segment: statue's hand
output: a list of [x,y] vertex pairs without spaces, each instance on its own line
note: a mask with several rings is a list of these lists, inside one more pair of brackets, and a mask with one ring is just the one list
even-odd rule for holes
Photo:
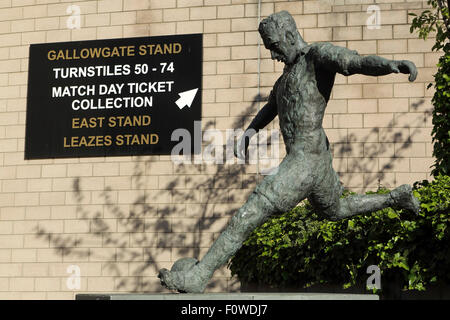
[[246,156],[247,151],[249,144],[249,139],[247,136],[243,136],[242,138],[238,140],[234,147],[234,155],[238,158],[244,160]]
[[411,83],[412,82],[416,79],[418,72],[416,67],[414,63],[410,61],[406,60],[401,60],[397,61],[392,61],[391,66],[393,72],[398,73],[408,74],[410,75],[408,79]]

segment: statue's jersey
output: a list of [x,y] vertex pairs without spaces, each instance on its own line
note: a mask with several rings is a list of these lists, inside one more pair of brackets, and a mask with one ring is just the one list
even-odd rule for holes
[[[274,85],[274,89],[271,94],[270,98],[277,106],[280,127],[288,153],[294,148],[300,148],[309,153],[321,153],[329,149],[326,136],[322,126],[325,109],[327,104],[334,81],[335,74],[326,70],[321,70],[315,64],[312,47],[317,50],[318,44],[312,44],[303,48],[301,53],[293,65],[286,66],[281,76]],[[317,83],[321,84],[320,88]]]

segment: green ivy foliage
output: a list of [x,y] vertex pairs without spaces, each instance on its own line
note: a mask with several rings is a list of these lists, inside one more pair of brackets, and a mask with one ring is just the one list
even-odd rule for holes
[[[388,279],[399,279],[402,289],[411,290],[423,290],[432,283],[450,283],[450,176],[438,176],[433,182],[429,183],[425,181],[415,187],[414,193],[421,200],[421,211],[418,216],[388,208],[380,211],[335,222],[320,220],[307,202],[291,211],[272,218],[256,229],[230,261],[229,266],[233,275],[237,275],[243,283],[257,283],[274,287],[295,287],[304,288],[312,285],[326,283],[347,288],[357,285],[364,285],[369,275],[366,273],[368,265],[376,265],[380,268],[382,281]],[[376,193],[388,193],[387,189],[381,189]]]
[[425,10],[419,15],[412,13],[407,14],[414,17],[411,23],[410,32],[412,33],[417,29],[419,38],[426,40],[430,33],[435,33],[435,43],[431,50],[439,50],[445,47],[450,39],[450,27],[449,2],[444,0],[427,0],[427,3],[430,8]]
[[[431,9],[424,10],[419,16],[414,13],[409,13],[409,15],[414,17],[411,24],[410,31],[411,33],[417,30],[419,38],[426,40],[430,33],[435,33],[435,43],[431,50],[442,50],[443,54],[439,60],[437,73],[434,75],[435,81],[434,87],[435,91],[432,101],[434,107],[433,112],[433,129],[432,133],[433,141],[433,155],[436,159],[433,168],[432,173],[435,177],[440,174],[446,175],[450,174],[450,41],[450,11],[449,9],[450,1],[436,0],[428,0],[427,2]],[[429,88],[434,84],[429,84]]]
[[435,81],[434,86],[436,90],[432,99],[432,103],[434,107],[432,112],[433,116],[432,120],[433,124],[432,136],[433,138],[433,155],[436,159],[433,167],[432,174],[435,176],[439,174],[450,175],[450,45],[447,43],[447,51],[440,57],[438,65],[438,72],[434,75]]

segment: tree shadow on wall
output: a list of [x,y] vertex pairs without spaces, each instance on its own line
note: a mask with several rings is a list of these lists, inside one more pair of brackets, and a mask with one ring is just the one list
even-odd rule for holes
[[[86,241],[85,234],[53,234],[41,226],[37,231],[37,237],[50,242],[50,247],[63,257],[63,261],[79,261],[100,262],[102,266],[102,276],[106,275],[114,279],[114,292],[168,292],[160,284],[156,276],[161,267],[170,268],[174,260],[183,257],[192,257],[201,258],[226,225],[230,217],[241,205],[262,177],[257,172],[254,166],[235,164],[193,164],[195,158],[191,157],[191,164],[172,164],[172,172],[165,175],[156,175],[160,161],[133,156],[134,168],[130,178],[131,190],[126,191],[133,201],[122,201],[120,188],[106,186],[101,192],[97,200],[102,209],[94,210],[85,205],[92,202],[87,191],[83,191],[83,181],[79,177],[73,180],[73,189],[78,219],[89,225],[89,235],[91,239]],[[346,165],[334,167],[337,172],[345,172],[349,181],[363,172],[376,172],[365,178],[364,185],[370,185],[383,180],[388,172],[392,171],[394,163],[398,160],[395,155],[410,147],[412,139],[417,133],[413,123],[408,136],[390,122],[384,133],[386,137],[386,144],[368,145],[361,156],[368,159],[374,159],[381,154],[389,153],[392,143],[399,143],[394,154],[387,156],[388,160],[375,171],[367,163],[355,161],[350,173]],[[335,159],[350,156],[354,151],[353,143],[363,143],[370,140],[372,134],[380,135],[379,129],[374,128],[364,138],[349,135],[335,142],[330,140]],[[256,96],[250,106],[235,119],[232,128],[242,128],[255,114],[259,102],[267,100],[267,97]],[[213,279],[207,287],[207,291],[234,291],[235,280],[219,273],[223,280]],[[213,120],[203,126],[204,130],[216,127]],[[228,279],[225,288],[223,279]],[[225,155],[225,145],[222,150]]]
[[[393,175],[398,172],[410,172],[409,162],[405,168],[403,160],[411,157],[410,152],[414,140],[425,126],[426,118],[431,116],[431,110],[426,110],[423,114],[423,118],[419,117],[413,121],[407,124],[409,113],[397,113],[393,120],[388,123],[382,128],[373,128],[369,130],[363,136],[359,136],[353,133],[347,135],[337,141],[330,141],[333,157],[335,159],[334,168],[339,174],[345,175],[345,180],[344,187],[348,186],[351,188],[361,184],[360,178],[363,173],[363,189],[373,190],[374,187],[382,187],[393,188],[397,182]],[[411,105],[412,111],[415,111],[426,102],[422,99]],[[398,128],[398,123],[406,124]],[[421,156],[426,158],[426,153]]]
[[[244,191],[251,192],[259,179],[249,167],[241,164],[194,164],[194,156],[191,157],[191,163],[172,164],[172,174],[158,175],[160,161],[154,161],[154,157],[135,156],[133,172],[130,177],[131,190],[127,190],[124,197],[132,197],[132,204],[121,200],[121,189],[107,186],[98,194],[95,204],[101,204],[98,210],[91,209],[89,205],[94,201],[87,190],[83,190],[83,178],[74,178],[72,186],[78,220],[83,221],[88,225],[88,240],[85,234],[60,234],[51,232],[41,225],[36,230],[37,237],[50,243],[50,247],[66,261],[94,262],[102,265],[100,277],[105,276],[114,278],[114,292],[168,292],[159,283],[157,272],[163,267],[170,268],[175,260],[182,257],[192,257],[201,258],[226,225],[230,217],[246,198]],[[208,285],[207,291],[236,291],[236,280],[218,271],[220,278],[213,278]],[[262,98],[256,96],[253,103],[234,120],[233,128],[242,128]],[[214,120],[203,125],[203,131],[215,127]],[[222,151],[225,155],[225,145],[221,145]]]

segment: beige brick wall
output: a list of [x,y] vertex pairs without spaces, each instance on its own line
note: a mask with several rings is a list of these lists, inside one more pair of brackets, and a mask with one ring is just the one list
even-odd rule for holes
[[[108,0],[102,1],[0,0],[0,299],[72,299],[76,292],[163,292],[156,275],[159,268],[168,267],[179,257],[202,255],[221,231],[234,211],[243,203],[260,178],[257,165],[200,164],[176,165],[166,156],[55,159],[24,161],[24,149],[28,56],[29,44],[34,43],[193,33],[204,33],[203,127],[223,130],[246,126],[259,108],[254,100],[259,92],[266,97],[283,66],[271,60],[269,52],[261,47],[258,61],[258,0]],[[306,41],[327,41],[356,50],[362,54],[377,54],[387,58],[413,60],[420,73],[416,82],[408,83],[406,75],[391,75],[379,78],[356,75],[348,78],[338,75],[324,123],[334,154],[334,165],[346,186],[356,191],[373,190],[380,184],[389,187],[428,178],[432,159],[430,100],[434,90],[425,88],[433,79],[439,54],[431,52],[432,39],[424,41],[409,33],[410,12],[420,12],[427,5],[421,1],[328,0],[278,1],[263,0],[261,6],[262,17],[285,8],[293,14]],[[216,273],[207,291],[238,291],[240,286],[225,267]],[[81,29],[67,30],[67,7],[74,4],[81,8]],[[381,28],[371,30],[366,27],[368,5],[377,4],[381,10]],[[67,285],[71,265],[77,265],[81,273],[80,289],[70,289]],[[276,119],[269,127],[278,128]]]

